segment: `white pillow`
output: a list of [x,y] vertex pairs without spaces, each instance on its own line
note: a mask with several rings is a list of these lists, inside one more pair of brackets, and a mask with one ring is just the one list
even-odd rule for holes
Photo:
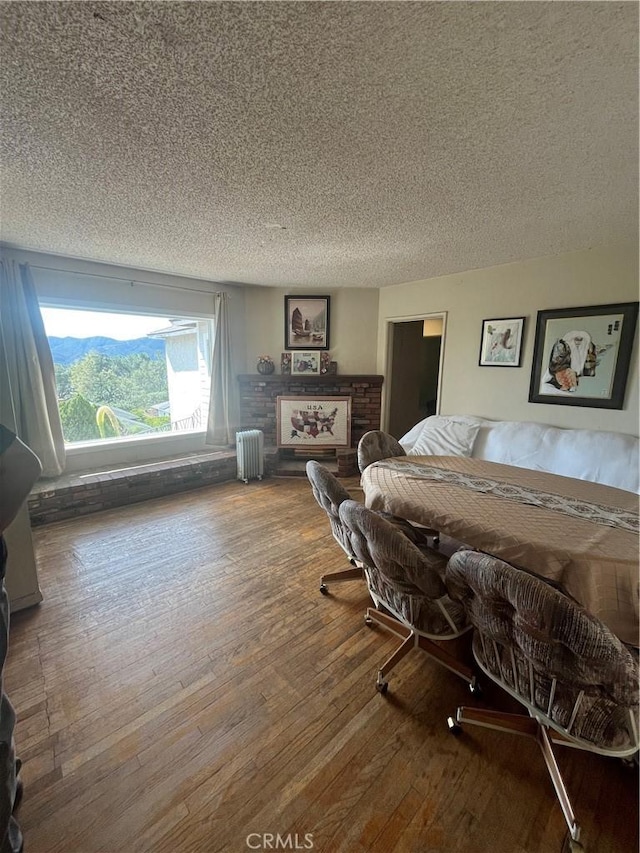
[[416,424],[403,436],[398,441],[408,454],[412,452],[413,446],[420,435],[428,419],[426,418],[420,421]]
[[482,424],[482,421],[469,418],[440,416],[433,416],[428,418],[418,438],[410,451],[410,455],[471,456],[475,439]]

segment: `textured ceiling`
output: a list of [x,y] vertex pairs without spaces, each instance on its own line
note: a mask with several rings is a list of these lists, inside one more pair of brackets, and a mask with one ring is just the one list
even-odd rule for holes
[[224,281],[299,287],[380,286],[580,248],[637,236],[638,93],[637,4],[608,2],[423,2],[109,3],[5,2],[1,4],[2,239],[11,245]]

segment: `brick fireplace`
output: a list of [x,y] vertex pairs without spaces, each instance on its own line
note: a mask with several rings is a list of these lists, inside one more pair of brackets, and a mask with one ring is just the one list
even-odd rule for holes
[[[263,431],[266,445],[276,446],[277,442],[277,428],[276,401],[278,396],[351,396],[351,447],[356,448],[361,435],[370,430],[380,428],[382,375],[339,375],[295,376],[278,374],[266,375],[252,374],[238,376],[239,388],[241,429],[255,428]],[[337,456],[338,472],[345,475],[353,469],[355,452],[338,451]]]

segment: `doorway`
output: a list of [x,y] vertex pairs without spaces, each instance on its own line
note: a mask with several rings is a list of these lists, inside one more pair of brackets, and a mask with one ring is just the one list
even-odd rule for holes
[[388,323],[388,367],[387,374],[386,431],[398,439],[420,420],[439,412],[440,379],[445,323],[445,314],[437,314],[406,320],[393,320]]

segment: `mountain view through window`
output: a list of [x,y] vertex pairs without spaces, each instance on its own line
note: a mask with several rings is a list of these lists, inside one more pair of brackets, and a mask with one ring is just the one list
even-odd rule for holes
[[159,433],[199,430],[205,428],[210,386],[210,321],[202,318],[168,317],[102,312],[64,308],[42,307],[42,314],[54,362],[60,413],[66,443],[109,440],[135,436],[143,437]]

